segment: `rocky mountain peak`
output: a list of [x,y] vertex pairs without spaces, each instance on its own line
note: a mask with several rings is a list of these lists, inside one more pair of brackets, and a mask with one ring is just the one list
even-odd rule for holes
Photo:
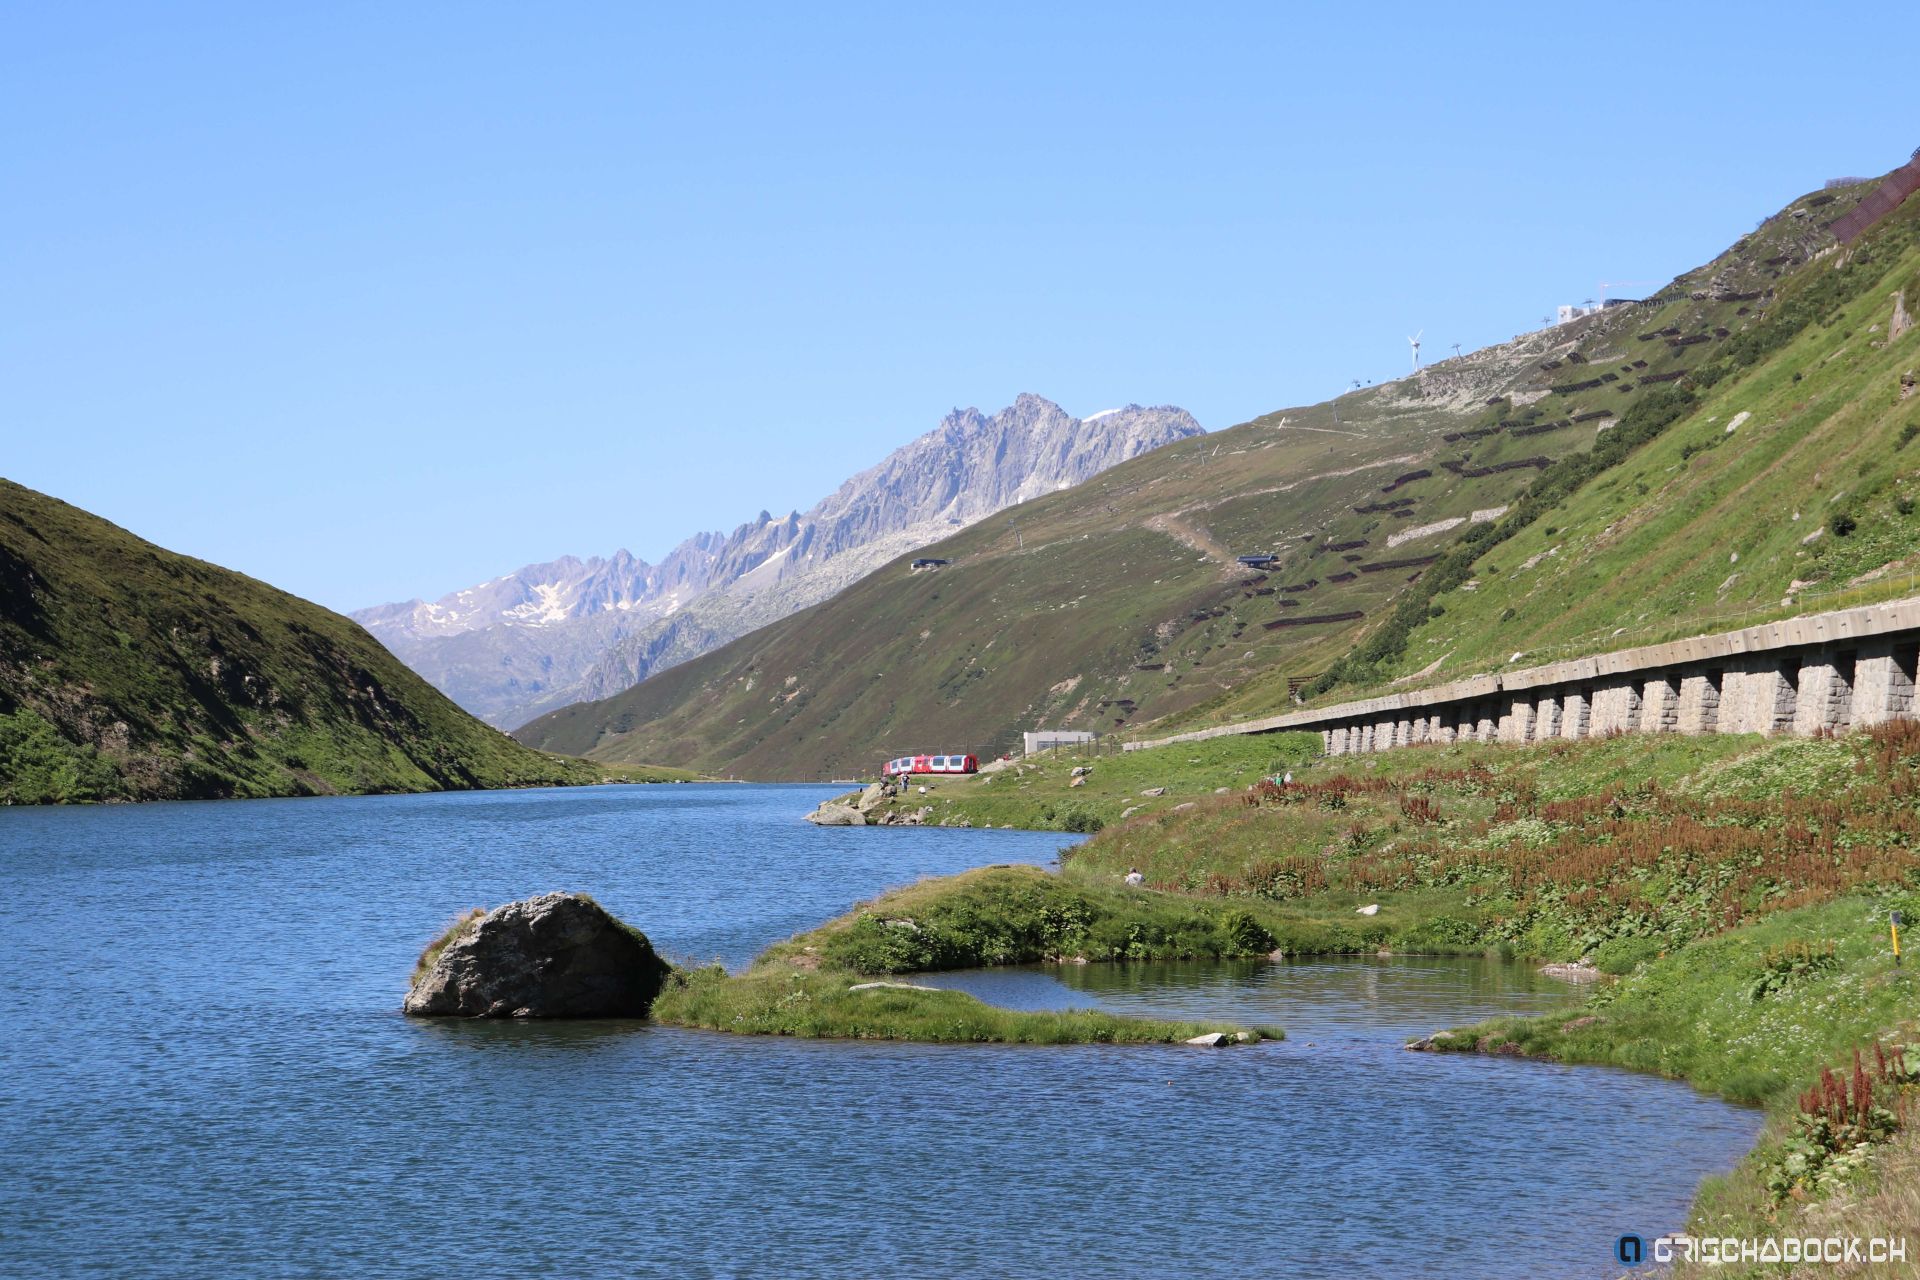
[[1106,468],[1203,429],[1183,409],[1132,405],[1081,420],[1042,396],[1026,392],[991,416],[974,407],[952,410],[936,427],[849,479],[814,507],[775,518],[767,508],[729,534],[701,533],[680,544],[655,567],[623,550],[603,559],[562,556],[426,603],[419,600],[361,610],[353,615],[403,659],[476,714],[509,728],[577,697],[602,696],[832,594],[893,556],[937,540],[1007,507],[1079,483]]

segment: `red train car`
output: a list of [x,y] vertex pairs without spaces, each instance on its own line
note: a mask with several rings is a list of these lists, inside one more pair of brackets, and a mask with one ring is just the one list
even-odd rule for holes
[[979,762],[975,755],[968,753],[951,753],[900,757],[886,762],[883,768],[883,776],[896,777],[920,774],[973,774],[979,770]]

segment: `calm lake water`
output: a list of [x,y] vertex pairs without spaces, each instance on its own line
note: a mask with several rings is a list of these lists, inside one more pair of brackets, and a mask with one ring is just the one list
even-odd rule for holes
[[1757,1133],[1758,1117],[1656,1079],[1603,1070],[1404,1053],[1408,1036],[1493,1012],[1543,1010],[1570,996],[1523,969],[1473,960],[1063,968],[948,975],[939,980],[1024,1008],[1075,1005],[1284,1023],[1289,1041],[1247,1049],[949,1047],[759,1040],[627,1024],[518,1025],[407,1021],[396,1012],[416,950],[457,910],[556,888],[588,890],[674,955],[742,962],[760,947],[892,885],[989,862],[1048,862],[1066,837],[1040,832],[814,829],[798,817],[834,788],[706,785],[0,812],[0,863],[10,894],[0,942],[0,1274],[26,1276],[866,1276],[875,1274],[1133,1276],[1216,1267],[1263,1276],[1601,1276],[1617,1235],[1677,1229],[1698,1178],[1733,1163]]

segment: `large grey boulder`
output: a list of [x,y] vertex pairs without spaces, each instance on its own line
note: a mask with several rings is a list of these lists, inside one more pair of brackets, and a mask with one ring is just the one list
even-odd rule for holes
[[508,904],[456,925],[436,953],[430,948],[403,1004],[404,1013],[417,1016],[549,1018],[644,1017],[671,971],[642,933],[620,922],[584,894],[551,893]]
[[814,811],[806,815],[806,820],[819,826],[868,826],[868,818],[865,812],[851,804],[838,800],[823,801]]

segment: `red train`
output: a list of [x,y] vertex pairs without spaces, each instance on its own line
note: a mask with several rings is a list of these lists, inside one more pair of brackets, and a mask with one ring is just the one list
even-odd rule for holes
[[972,774],[979,770],[978,758],[974,754],[951,753],[942,755],[919,755],[896,758],[885,763],[882,775],[890,777],[924,774]]

